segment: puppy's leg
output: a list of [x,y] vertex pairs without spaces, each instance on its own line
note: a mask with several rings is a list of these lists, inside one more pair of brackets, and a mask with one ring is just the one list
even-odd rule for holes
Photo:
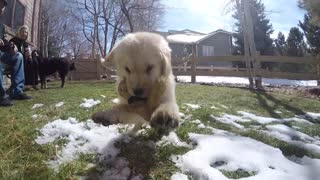
[[161,104],[153,113],[151,117],[151,121],[150,123],[151,127],[155,128],[158,133],[167,135],[169,132],[178,127],[179,123],[179,114],[178,107],[175,103],[171,103],[169,102],[167,103]]
[[40,77],[41,89],[45,88],[44,87],[44,85],[45,77],[41,76]]
[[[150,123],[152,127],[156,129],[159,133],[160,134],[166,134],[177,127],[179,124],[179,109],[175,99],[175,86],[173,76],[166,79],[167,78],[162,79],[161,78],[157,84],[157,90],[153,90],[152,95],[156,96],[152,100],[153,101],[157,102],[159,100],[160,104],[156,107],[151,116],[151,121]],[[162,94],[163,94],[162,98],[159,99],[155,98],[156,97],[160,97],[158,96]],[[150,102],[152,107],[153,102]]]

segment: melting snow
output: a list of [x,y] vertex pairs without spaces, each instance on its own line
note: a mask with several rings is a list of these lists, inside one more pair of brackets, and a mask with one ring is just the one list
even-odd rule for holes
[[188,180],[188,178],[185,174],[179,173],[175,173],[175,174],[171,176],[170,180]]
[[305,180],[311,180],[318,179],[320,172],[319,170],[320,160],[308,158],[309,157],[298,158],[294,161],[287,159],[279,149],[273,147],[247,137],[243,137],[239,136],[219,130],[215,130],[215,135],[203,135],[190,133],[189,135],[191,140],[197,142],[197,147],[184,155],[172,156],[172,160],[182,171],[191,173],[196,179],[203,180],[213,180],[217,179],[222,180],[227,180],[229,179],[222,174],[220,170],[231,171],[241,170],[243,171],[255,173],[256,175],[241,179],[256,180],[266,179],[279,180],[290,180],[294,179]]
[[[244,84],[249,85],[249,83],[248,78],[234,77],[213,76],[212,76],[198,76],[197,75],[196,80],[198,83],[223,83],[240,84]],[[317,86],[317,81],[313,80],[308,81],[298,80],[277,79],[272,79],[264,78],[262,80],[263,85],[280,85],[299,86]],[[178,76],[178,81],[183,82],[191,82],[191,76]]]
[[267,125],[266,128],[270,131],[262,131],[264,132],[268,135],[276,138],[280,140],[285,141],[290,144],[292,144],[302,148],[304,148],[317,153],[320,153],[320,141],[308,135],[298,131],[285,125],[281,124],[276,124],[278,125]]
[[121,134],[118,131],[120,125],[114,125],[106,127],[96,124],[91,120],[84,122],[80,122],[74,118],[70,118],[65,120],[58,119],[45,125],[40,131],[40,135],[35,141],[39,145],[51,143],[59,139],[64,139],[68,141],[65,145],[64,143],[62,150],[57,153],[57,159],[55,160],[49,161],[49,165],[55,168],[63,163],[71,161],[77,159],[79,155],[83,153],[88,154],[94,153],[103,154],[106,156],[115,157],[118,153],[118,149],[115,148],[113,144],[116,139],[120,137]]
[[38,104],[34,104],[32,108],[33,109],[39,108],[45,105],[40,103]]
[[158,145],[162,145],[162,146],[170,144],[180,147],[186,147],[191,148],[191,146],[185,142],[181,142],[181,141],[175,132],[170,132],[168,136],[163,136],[161,140],[156,143]]
[[82,103],[81,102],[80,107],[89,108],[90,108],[96,105],[101,103],[101,101],[99,100],[87,99],[85,98],[83,99],[84,103]]
[[211,117],[220,122],[232,125],[240,129],[241,129],[245,128],[241,125],[236,122],[248,122],[255,121],[261,124],[267,124],[271,123],[276,122],[280,123],[293,121],[302,123],[310,125],[314,124],[308,121],[308,120],[297,117],[280,119],[267,117],[259,116],[258,116],[254,114],[242,111],[238,111],[237,113],[238,113],[242,116],[231,115],[227,114],[223,114],[221,117],[217,117],[213,115],[211,115]]
[[200,107],[200,105],[193,104],[185,103],[186,106],[191,108],[192,109],[199,109]]
[[55,107],[60,107],[64,105],[66,103],[62,102],[58,102],[60,103],[55,104]]

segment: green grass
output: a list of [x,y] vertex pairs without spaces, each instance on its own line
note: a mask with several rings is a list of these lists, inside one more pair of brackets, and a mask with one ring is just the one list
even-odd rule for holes
[[[58,88],[60,83],[48,83],[52,88],[45,90],[27,92],[34,97],[29,101],[16,101],[14,107],[0,108],[0,179],[75,179],[79,176],[88,176],[93,178],[107,168],[100,166],[88,168],[87,163],[97,163],[97,157],[93,155],[82,155],[79,159],[61,166],[57,173],[48,168],[45,162],[55,157],[56,152],[55,144],[64,144],[60,142],[48,145],[38,145],[33,142],[38,134],[37,130],[47,123],[56,119],[65,119],[69,117],[74,117],[82,121],[88,120],[93,112],[109,108],[113,105],[109,102],[116,97],[114,84],[110,83],[76,82],[68,82],[64,89]],[[294,155],[301,156],[306,155],[320,159],[320,155],[288,144],[273,138],[268,137],[255,130],[243,131],[231,126],[212,120],[211,113],[217,116],[225,113],[234,114],[238,111],[247,111],[258,115],[279,118],[285,118],[306,112],[319,112],[320,101],[316,100],[274,93],[255,92],[237,88],[191,85],[184,84],[177,86],[177,101],[182,112],[186,114],[192,114],[192,119],[198,119],[208,126],[229,131],[244,136],[253,138],[270,145],[281,149],[285,155]],[[149,179],[169,179],[172,174],[179,171],[170,160],[170,155],[185,154],[189,149],[168,145],[153,149],[146,145],[150,137],[139,137],[135,141],[128,143],[120,142],[115,145],[121,149],[120,156],[128,159],[130,167],[134,167],[136,171],[144,175]],[[189,142],[188,133],[192,132],[206,134],[212,133],[209,129],[200,129],[196,125],[187,122],[177,129],[177,134],[181,140]],[[308,126],[295,123],[290,125],[300,126],[301,131],[312,136],[319,136],[320,128],[319,124]],[[83,98],[92,98],[101,100],[102,104],[87,110],[78,107]],[[254,175],[254,172],[239,171],[233,172],[223,172],[227,177],[238,178]],[[202,108],[188,112],[183,103],[200,104]],[[44,107],[36,109],[30,109],[36,103],[43,103]],[[64,101],[65,105],[59,108],[53,106],[60,101]],[[30,117],[34,114],[39,114],[44,116],[35,120]],[[247,127],[258,124],[255,122],[243,124]],[[209,108],[212,106],[220,107],[218,110]],[[228,109],[221,108],[221,105],[227,105]],[[136,152],[140,152],[141,156],[137,156]],[[282,114],[274,113],[281,110]],[[99,96],[104,94],[106,98]]]

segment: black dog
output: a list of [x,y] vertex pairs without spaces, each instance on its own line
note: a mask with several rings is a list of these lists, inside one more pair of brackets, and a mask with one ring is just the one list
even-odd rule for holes
[[61,88],[63,88],[65,83],[65,77],[67,76],[68,72],[76,69],[75,66],[74,62],[70,63],[67,59],[58,57],[48,58],[43,58],[39,57],[36,53],[31,55],[34,57],[38,57],[39,61],[39,73],[41,84],[41,88],[47,88],[47,84],[46,77],[55,73],[58,72],[61,80]]

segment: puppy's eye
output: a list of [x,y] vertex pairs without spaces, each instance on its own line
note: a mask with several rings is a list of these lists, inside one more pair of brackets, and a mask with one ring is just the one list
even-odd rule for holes
[[127,67],[125,67],[126,72],[129,74],[131,73],[130,69]]
[[152,70],[153,69],[153,65],[148,65],[146,71],[147,75],[148,73],[149,75]]

